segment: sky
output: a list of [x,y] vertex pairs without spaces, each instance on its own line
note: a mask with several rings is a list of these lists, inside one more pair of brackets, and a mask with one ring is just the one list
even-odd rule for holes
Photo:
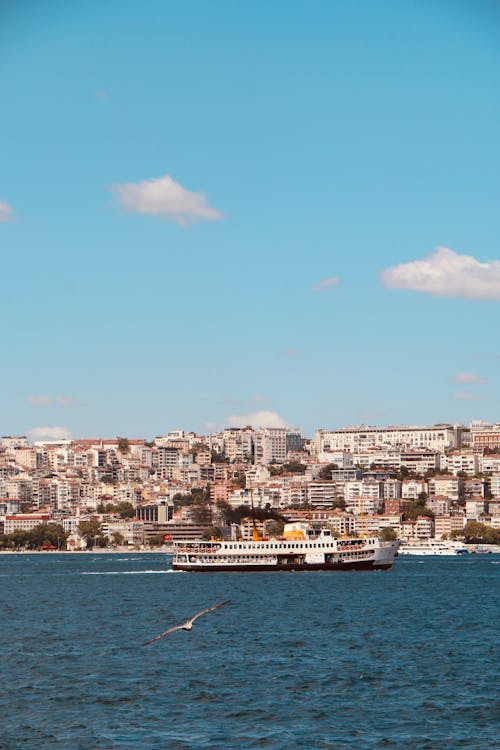
[[4,0],[0,7],[0,217],[2,360],[0,371],[0,434],[29,434],[32,439],[123,435],[148,439],[177,428],[203,433],[227,426],[291,426],[312,437],[315,429],[365,423],[379,425],[500,420],[500,348],[498,336],[500,293],[500,3],[433,0],[254,0],[251,4],[222,0],[88,0],[84,3]]

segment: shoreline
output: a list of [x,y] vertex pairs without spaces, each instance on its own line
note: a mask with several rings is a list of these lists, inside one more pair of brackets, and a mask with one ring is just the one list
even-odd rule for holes
[[0,550],[0,555],[24,555],[28,554],[43,555],[47,555],[51,556],[56,555],[81,554],[85,555],[94,554],[172,554],[172,552],[167,549],[160,548],[155,550],[149,549],[132,549],[123,548],[119,549],[73,550]]

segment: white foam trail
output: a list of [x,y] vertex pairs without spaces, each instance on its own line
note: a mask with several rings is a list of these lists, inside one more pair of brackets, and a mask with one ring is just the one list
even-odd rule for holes
[[144,570],[140,571],[100,571],[82,572],[81,575],[130,575],[159,574],[163,574],[173,572],[175,572],[171,570]]

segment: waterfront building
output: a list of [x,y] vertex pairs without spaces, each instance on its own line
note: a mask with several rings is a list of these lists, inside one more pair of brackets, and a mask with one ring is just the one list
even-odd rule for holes
[[22,531],[30,531],[38,525],[49,522],[51,518],[49,513],[17,513],[19,514],[6,515],[4,523],[4,533],[9,534],[19,530]]
[[452,532],[456,531],[460,531],[464,528],[466,521],[465,514],[459,514],[457,515],[451,515],[435,516],[434,521],[434,536],[436,539],[449,538]]
[[173,518],[174,504],[164,501],[159,502],[143,504],[136,507],[136,518],[141,521],[157,524],[164,524]]

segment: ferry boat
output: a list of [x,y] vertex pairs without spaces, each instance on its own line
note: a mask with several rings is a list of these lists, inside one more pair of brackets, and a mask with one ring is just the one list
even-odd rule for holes
[[432,555],[434,556],[439,555],[450,556],[463,555],[468,553],[468,549],[460,542],[449,540],[438,540],[429,538],[416,542],[404,543],[400,545],[399,552],[400,555],[423,555],[427,556]]
[[383,542],[377,537],[336,539],[329,529],[316,530],[303,523],[285,524],[283,538],[259,539],[256,533],[251,541],[181,541],[173,543],[173,556],[172,569],[179,571],[199,572],[262,571],[323,571],[383,570],[391,567],[397,554],[399,542]]

